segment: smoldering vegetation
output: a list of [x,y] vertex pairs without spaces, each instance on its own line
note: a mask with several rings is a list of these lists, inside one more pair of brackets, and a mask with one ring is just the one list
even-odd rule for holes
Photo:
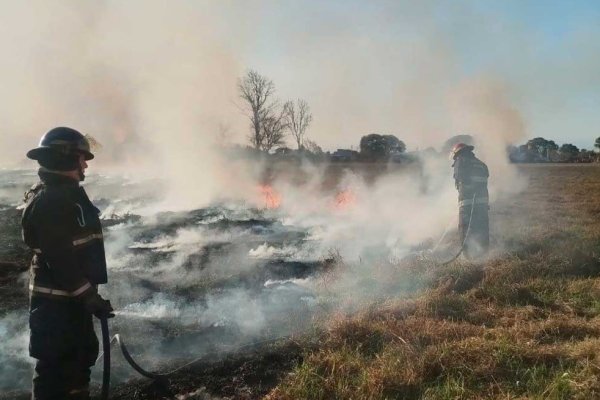
[[600,393],[597,346],[600,338],[598,296],[600,278],[598,201],[600,168],[596,166],[523,165],[518,170],[529,177],[529,184],[521,193],[491,205],[492,237],[496,245],[496,254],[485,260],[474,261],[460,260],[446,267],[422,265],[417,275],[432,278],[421,281],[423,289],[405,298],[397,297],[365,309],[349,317],[332,318],[318,348],[307,348],[303,360],[265,398],[269,399],[390,398],[419,399],[464,398],[485,399],[528,398],[564,399],[597,399]]
[[[268,194],[260,185],[246,199],[224,200],[211,206],[188,211],[148,213],[148,203],[142,207],[146,216],[138,215],[134,209],[103,214],[107,226],[107,247],[111,277],[106,293],[120,311],[112,326],[126,339],[143,362],[152,368],[176,364],[204,354],[226,353],[239,346],[255,341],[301,334],[314,327],[315,319],[333,312],[353,312],[373,300],[419,288],[416,281],[387,280],[402,258],[415,251],[432,235],[439,235],[438,216],[429,216],[433,222],[417,228],[409,218],[410,207],[383,208],[387,199],[401,196],[408,202],[427,198],[410,171],[382,174],[375,182],[366,182],[359,174],[344,172],[337,183],[327,191],[322,188],[324,173],[323,166],[305,165],[297,172],[299,185],[291,186],[289,176],[281,179],[276,176],[268,184]],[[129,369],[117,367],[117,375],[131,376]],[[448,210],[432,199],[431,210]],[[378,271],[380,276],[373,276],[373,264],[383,265]],[[397,222],[389,225],[392,215]]]
[[[430,250],[448,225],[454,224],[452,201],[454,194],[446,161],[430,159],[417,166],[367,165],[357,168],[306,163],[279,166],[266,180],[245,185],[253,189],[241,197],[235,189],[232,195],[203,208],[168,211],[160,180],[133,180],[121,175],[91,175],[86,181],[87,191],[101,210],[109,270],[109,284],[101,288],[102,295],[111,300],[118,314],[111,322],[112,333],[120,333],[139,362],[150,370],[170,369],[202,356],[215,360],[253,342],[300,335],[319,326],[330,314],[353,313],[381,299],[413,292],[421,287],[422,281],[406,260],[418,258],[427,263]],[[7,372],[1,382],[3,391],[26,387],[31,373],[31,361],[27,356],[27,313],[23,302],[2,316],[2,329],[10,339],[2,349],[3,364]],[[24,171],[3,174],[3,181],[22,192],[32,182],[33,173]],[[113,382],[121,382],[136,376],[120,356],[114,356]],[[12,243],[18,242],[18,198],[15,194],[5,208],[15,211]],[[26,278],[23,274],[19,288],[24,297]],[[420,204],[420,214],[414,214],[415,204]],[[446,250],[453,251],[448,240]]]

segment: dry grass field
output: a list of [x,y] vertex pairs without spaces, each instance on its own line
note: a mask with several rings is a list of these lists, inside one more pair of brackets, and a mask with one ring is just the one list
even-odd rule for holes
[[460,260],[443,267],[423,259],[399,264],[396,279],[416,281],[425,288],[402,298],[389,298],[352,317],[340,316],[329,323],[318,347],[306,350],[303,359],[266,398],[271,400],[300,399],[600,399],[600,167],[596,165],[524,165],[519,167],[529,181],[527,188],[520,194],[492,205],[491,215],[493,240],[499,249],[485,262],[473,263]]

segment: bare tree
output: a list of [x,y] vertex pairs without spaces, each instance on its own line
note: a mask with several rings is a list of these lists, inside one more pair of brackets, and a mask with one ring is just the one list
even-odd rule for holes
[[269,112],[263,120],[262,127],[262,140],[263,138],[261,149],[268,152],[274,147],[284,143],[285,131],[287,129],[286,114],[286,107],[284,106],[282,110],[278,112],[276,105],[272,106]]
[[274,106],[270,103],[270,99],[275,91],[274,83],[266,77],[253,70],[249,70],[245,76],[238,81],[238,88],[240,92],[240,96],[245,102],[249,110],[247,110],[253,132],[250,137],[250,141],[256,149],[260,149],[264,147],[264,129],[263,125],[265,121],[272,113]]
[[306,131],[312,120],[312,116],[307,101],[298,98],[295,103],[291,101],[286,102],[284,106],[285,117],[287,126],[297,143],[298,149],[302,149],[304,146],[304,138]]
[[317,143],[311,140],[307,139],[306,138],[303,142],[303,147],[308,151],[314,154],[315,154],[319,155],[323,153],[323,151],[321,147],[317,145]]

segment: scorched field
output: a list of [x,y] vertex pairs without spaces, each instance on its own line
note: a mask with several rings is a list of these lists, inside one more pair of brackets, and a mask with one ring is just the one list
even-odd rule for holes
[[[451,222],[456,202],[451,184],[440,186],[444,195],[433,194],[437,182],[409,184],[404,176],[415,171],[386,171],[331,180],[345,183],[339,191],[333,183],[313,185],[326,194],[321,202],[280,183],[259,187],[254,201],[220,201],[212,206],[189,211],[171,211],[152,207],[142,201],[156,195],[160,188],[112,176],[92,176],[88,189],[102,211],[111,281],[103,291],[118,311],[110,326],[124,338],[135,359],[150,371],[170,371],[194,360],[161,383],[138,377],[113,347],[113,399],[259,399],[513,399],[588,399],[600,397],[600,169],[595,165],[525,165],[517,167],[523,184],[510,193],[499,194],[491,205],[492,251],[488,259],[470,262],[463,259],[442,266],[457,250],[455,231],[443,229]],[[18,205],[20,194],[36,180],[32,171],[1,171],[0,176],[0,296],[1,305],[0,398],[27,398],[33,362],[27,356],[27,264],[31,254],[21,243]],[[101,374],[99,362],[93,374],[96,391]],[[290,195],[297,201],[285,205]]]

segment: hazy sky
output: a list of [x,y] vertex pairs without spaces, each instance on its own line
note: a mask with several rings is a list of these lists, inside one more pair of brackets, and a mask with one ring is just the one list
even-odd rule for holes
[[356,147],[362,135],[374,132],[396,134],[412,149],[438,145],[453,134],[492,135],[494,146],[541,136],[590,148],[600,132],[600,1],[458,1],[316,1],[250,0],[246,1],[70,0],[13,2],[0,0],[0,74],[4,79],[0,95],[0,163],[19,160],[46,129],[58,125],[70,125],[98,138],[107,151],[101,159],[122,160],[151,149],[169,159],[195,156],[204,143],[226,127],[232,141],[245,144],[250,126],[241,111],[235,82],[249,67],[273,79],[280,99],[305,98],[315,115],[307,136],[326,149]]
[[[328,65],[311,66],[310,55],[323,47],[329,58],[343,58],[354,53],[356,48],[365,47],[365,57],[371,56],[369,42],[379,42],[384,48],[363,72],[362,78],[370,81],[377,89],[373,91],[372,96],[387,96],[385,82],[394,71],[386,69],[386,62],[397,67],[396,53],[405,55],[399,64],[408,65],[414,62],[418,70],[413,72],[413,79],[438,81],[442,87],[450,80],[458,81],[479,76],[494,76],[509,85],[511,100],[523,116],[527,137],[543,136],[589,148],[600,131],[600,1],[507,0],[437,1],[412,2],[392,1],[343,1],[321,2],[281,2],[260,11],[272,22],[257,29],[258,37],[244,54],[245,64],[254,66],[271,76],[287,94],[298,93],[313,100],[323,93],[309,84],[321,68],[322,74],[329,74]],[[437,61],[434,54],[422,55],[426,51],[443,53],[440,57],[446,69],[445,74],[429,70],[434,67],[418,64]],[[414,53],[406,52],[406,41],[414,44]],[[401,126],[394,130],[400,136],[406,135]],[[321,53],[316,59],[324,60]]]

